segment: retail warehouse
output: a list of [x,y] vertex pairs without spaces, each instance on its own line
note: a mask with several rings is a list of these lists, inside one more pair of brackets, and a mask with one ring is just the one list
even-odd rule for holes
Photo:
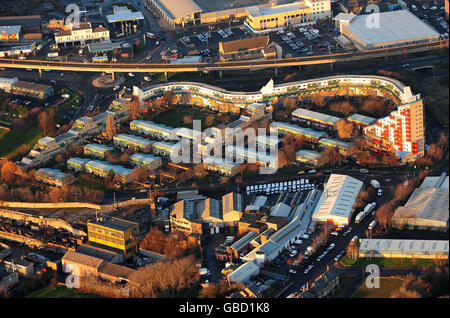
[[339,14],[333,19],[342,36],[351,41],[358,50],[362,51],[372,49],[376,49],[392,47],[404,45],[421,43],[439,40],[439,33],[432,27],[407,10],[392,11],[377,13],[377,16],[363,15]]

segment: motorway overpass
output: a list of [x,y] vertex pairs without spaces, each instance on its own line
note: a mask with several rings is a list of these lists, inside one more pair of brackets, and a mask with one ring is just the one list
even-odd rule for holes
[[132,63],[87,63],[32,60],[6,59],[4,58],[0,59],[0,67],[38,69],[40,72],[46,69],[64,71],[107,72],[113,73],[120,72],[126,73],[131,72],[153,72],[157,73],[180,72],[203,72],[233,70],[252,70],[256,69],[289,67],[294,66],[337,63],[342,62],[347,62],[398,55],[430,51],[442,49],[448,50],[449,39],[437,41],[396,47],[383,49],[379,49],[362,52],[353,52],[339,53],[301,57],[265,60],[241,61],[224,62],[171,64],[169,63],[150,63],[146,64]]

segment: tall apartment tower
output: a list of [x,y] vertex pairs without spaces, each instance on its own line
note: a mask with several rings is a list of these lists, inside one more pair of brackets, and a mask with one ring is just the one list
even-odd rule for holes
[[304,4],[307,6],[312,8],[312,19],[315,20],[320,20],[329,17],[331,17],[331,0],[304,0]]
[[388,151],[396,151],[400,156],[405,156],[404,160],[409,161],[424,155],[425,146],[424,125],[424,113],[423,100],[419,99],[402,105],[385,117],[379,119],[372,125],[364,128],[363,132],[372,144],[378,144],[379,148]]

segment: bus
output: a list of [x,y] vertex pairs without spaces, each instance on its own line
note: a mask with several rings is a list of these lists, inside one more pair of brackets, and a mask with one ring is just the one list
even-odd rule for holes
[[108,58],[105,54],[104,56],[96,56],[92,58],[92,62],[97,63],[103,63],[108,62]]

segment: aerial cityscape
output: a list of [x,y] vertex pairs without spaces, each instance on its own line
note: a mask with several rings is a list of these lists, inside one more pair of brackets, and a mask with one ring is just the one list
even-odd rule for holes
[[[220,313],[275,312],[268,299],[282,299],[287,304],[302,304],[302,298],[449,298],[449,0],[4,0],[0,2],[0,298],[166,298],[183,300],[168,311],[213,316]],[[222,300],[223,307],[205,305],[200,299]],[[244,308],[243,301],[261,299]]]

